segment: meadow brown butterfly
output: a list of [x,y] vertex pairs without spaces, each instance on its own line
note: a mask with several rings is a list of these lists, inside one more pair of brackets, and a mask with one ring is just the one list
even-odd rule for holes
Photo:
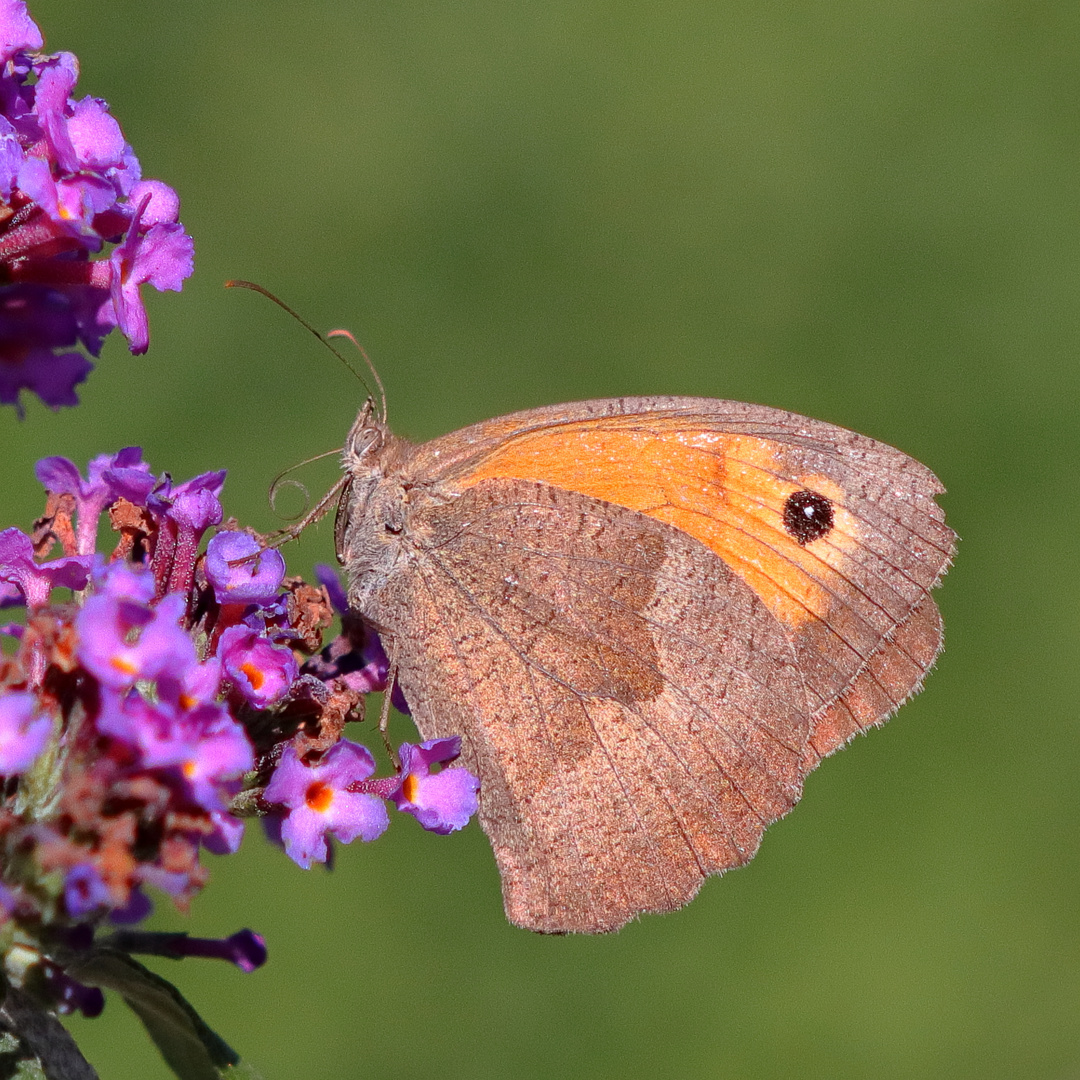
[[934,499],[944,488],[925,466],[888,446],[826,423],[767,407],[701,398],[649,397],[590,401],[514,413],[415,446],[392,434],[369,401],[348,435],[336,533],[338,557],[347,569],[349,603],[381,636],[422,738],[462,736],[462,763],[481,778],[480,820],[495,850],[509,919],[540,932],[609,932],[642,912],[672,911],[690,901],[706,877],[750,860],[766,826],[795,806],[806,774],[856,733],[885,720],[920,684],[942,646],[941,618],[930,594],[951,561],[955,539]]

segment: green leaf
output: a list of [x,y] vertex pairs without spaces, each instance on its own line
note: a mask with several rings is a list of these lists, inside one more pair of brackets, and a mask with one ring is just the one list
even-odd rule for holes
[[40,1062],[36,1059],[24,1059],[19,1061],[16,1070],[12,1075],[12,1080],[50,1080],[43,1071]]
[[176,987],[119,950],[101,947],[91,950],[67,967],[68,973],[82,982],[119,993],[142,1022],[167,1064],[181,1080],[220,1080],[225,1069],[239,1064],[239,1056],[215,1033],[209,1028]]

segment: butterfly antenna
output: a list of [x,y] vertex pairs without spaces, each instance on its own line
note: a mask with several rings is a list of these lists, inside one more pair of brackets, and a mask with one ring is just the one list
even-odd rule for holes
[[349,340],[361,355],[373,377],[379,390],[381,402],[381,418],[383,422],[387,422],[387,400],[384,386],[377,369],[363,347],[349,330],[342,329],[328,331],[327,338],[343,337]]
[[287,479],[289,474],[301,468],[330,456],[337,455],[342,452],[342,448],[337,448],[309,458],[304,461],[291,465],[282,471],[273,479],[268,492],[268,500],[272,509],[276,510],[275,504],[281,486],[286,483],[300,487],[307,498],[307,491],[301,483]]
[[[291,307],[264,287],[249,281],[238,279],[232,279],[225,282],[225,288],[243,288],[260,294],[270,300],[286,312],[334,354],[339,360],[361,383],[370,396],[371,392],[364,378],[330,342],[327,338]],[[374,374],[383,400],[383,410],[385,415],[385,394],[377,373],[364,351],[360,349],[361,354]],[[335,331],[328,336],[340,335],[341,332]]]
[[350,477],[343,475],[326,495],[299,521],[290,527],[265,537],[264,548],[277,548],[299,537],[302,532],[310,525],[321,519],[328,511],[331,506],[339,497]]

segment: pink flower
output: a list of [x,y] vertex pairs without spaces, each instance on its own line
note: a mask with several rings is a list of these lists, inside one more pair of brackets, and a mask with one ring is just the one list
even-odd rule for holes
[[308,766],[300,761],[292,744],[287,746],[263,795],[266,802],[284,805],[286,813],[281,823],[281,838],[287,855],[303,868],[308,869],[312,862],[325,862],[328,856],[327,833],[347,844],[358,837],[365,841],[376,839],[388,826],[388,814],[382,801],[374,795],[348,791],[349,785],[366,779],[375,769],[374,761],[367,748],[343,739],[333,746],[316,765]]

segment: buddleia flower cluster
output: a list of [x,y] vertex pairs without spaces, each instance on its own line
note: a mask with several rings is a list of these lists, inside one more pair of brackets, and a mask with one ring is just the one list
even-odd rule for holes
[[[0,1075],[43,1075],[49,1080],[92,1080],[95,1075],[56,1016],[100,1014],[110,989],[137,1013],[171,1069],[185,1080],[214,1077],[239,1061],[171,984],[140,964],[136,955],[217,958],[251,972],[267,960],[265,941],[248,927],[216,940],[147,931],[141,923],[163,899],[183,913],[208,882],[202,853],[235,854],[251,818],[302,868],[330,861],[333,842],[371,841],[387,830],[392,806],[438,834],[460,829],[476,810],[478,780],[462,768],[443,769],[460,754],[457,738],[388,747],[382,776],[369,749],[343,736],[347,722],[362,719],[368,693],[387,690],[387,659],[375,634],[349,611],[335,571],[320,566],[315,585],[287,576],[282,555],[223,514],[223,470],[178,483],[152,470],[135,447],[91,460],[85,475],[65,457],[44,457],[35,470],[47,496],[43,516],[31,527],[0,530]],[[139,287],[178,290],[192,269],[192,241],[178,221],[178,200],[170,186],[142,179],[138,161],[103,100],[73,96],[79,65],[71,53],[42,54],[43,38],[22,0],[0,0],[0,402],[20,408],[20,391],[31,391],[52,408],[77,403],[75,392],[110,330],[118,326],[137,353],[150,341]]]
[[[342,736],[347,721],[361,718],[366,694],[386,689],[387,660],[375,634],[349,613],[339,581],[330,567],[320,567],[318,586],[286,576],[282,555],[222,516],[223,472],[206,473],[180,484],[152,472],[136,447],[92,460],[85,477],[64,457],[45,458],[35,470],[47,493],[46,511],[28,534],[14,527],[0,532],[0,603],[24,614],[0,629],[13,646],[0,661],[0,951],[9,991],[32,998],[45,1012],[99,1014],[103,987],[116,989],[130,1002],[144,983],[165,993],[132,953],[222,958],[250,972],[266,959],[264,941],[248,928],[218,941],[142,932],[137,926],[163,896],[183,911],[208,881],[201,851],[228,854],[238,850],[247,817],[258,816],[298,866],[328,861],[330,839],[371,841],[386,831],[390,804],[438,834],[460,829],[476,810],[478,781],[464,769],[441,769],[459,755],[457,738],[401,745],[383,777],[369,749]],[[108,555],[95,550],[101,516],[106,514],[116,539]],[[219,1040],[205,1044],[219,1067],[231,1061]],[[342,631],[322,644],[336,614]],[[149,1027],[159,1045],[177,1037]]]
[[150,338],[139,286],[147,283],[160,290],[178,290],[193,270],[193,243],[178,221],[179,201],[174,189],[159,181],[142,179],[139,161],[104,101],[90,96],[73,97],[80,70],[75,55],[65,52],[42,54],[43,36],[27,12],[24,0],[0,0],[0,403],[15,405],[21,415],[20,390],[31,391],[53,409],[78,403],[74,387],[86,378],[108,332],[119,326],[134,353],[145,352]]

